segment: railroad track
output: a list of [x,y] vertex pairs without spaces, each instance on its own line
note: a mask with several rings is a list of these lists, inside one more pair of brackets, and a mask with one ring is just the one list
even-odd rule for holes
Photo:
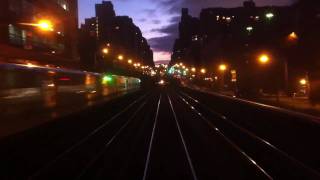
[[207,106],[198,99],[195,98],[184,92],[180,92],[179,98],[193,111],[209,126],[222,136],[244,156],[255,166],[259,169],[270,179],[320,179],[320,173],[311,168],[282,150],[278,148],[263,138],[259,137],[254,133],[242,127],[236,123],[230,120],[225,116],[215,111],[211,108]]
[[[135,117],[139,111],[143,108],[146,103],[147,95],[144,95],[139,98],[130,104],[103,124],[96,128],[90,133],[85,137],[80,140],[61,153],[54,159],[41,168],[27,179],[31,180],[36,179],[54,179],[55,176],[66,178],[67,177],[71,179],[75,177],[80,178],[95,161],[104,153],[105,149],[109,147],[117,137],[123,130]],[[139,107],[128,114],[128,111],[132,110],[137,104]],[[79,166],[74,164],[75,161],[77,163],[83,161]],[[116,121],[118,120],[123,122]]]
[[270,140],[260,136],[254,132],[231,120],[225,115],[217,111],[203,102],[195,96],[187,92],[178,91],[168,88],[159,88],[152,92],[141,96],[122,109],[111,118],[98,126],[79,141],[70,146],[31,175],[28,179],[74,179],[78,180],[93,179],[125,179],[136,180],[171,179],[198,180],[218,179],[319,179],[319,172],[275,145]]

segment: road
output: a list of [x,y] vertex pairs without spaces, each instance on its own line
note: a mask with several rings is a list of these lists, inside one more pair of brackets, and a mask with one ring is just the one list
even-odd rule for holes
[[18,134],[11,136],[0,141],[0,155],[2,171],[0,175],[0,179],[137,179],[141,180],[156,179],[181,179],[185,180],[220,179],[320,179],[320,146],[318,142],[320,135],[320,126],[318,120],[305,116],[213,94],[204,93],[185,88],[163,86],[147,91],[140,91],[124,96],[95,108],[54,121]]

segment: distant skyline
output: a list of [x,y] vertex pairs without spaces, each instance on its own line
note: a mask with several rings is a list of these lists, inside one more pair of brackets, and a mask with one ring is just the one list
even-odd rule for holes
[[[139,26],[143,33],[143,36],[146,37],[154,52],[154,61],[167,60],[171,59],[171,52],[174,40],[177,36],[178,32],[178,25],[181,8],[186,7],[190,9],[190,14],[197,17],[202,8],[211,7],[233,7],[242,6],[243,0],[166,0],[111,0],[114,6],[117,15],[125,15],[131,17],[136,25]],[[94,17],[95,15],[95,4],[103,2],[101,0],[78,0],[79,4],[79,19],[80,23],[83,23],[85,18]],[[290,4],[293,0],[255,0],[257,6],[272,5],[277,5],[281,6]]]

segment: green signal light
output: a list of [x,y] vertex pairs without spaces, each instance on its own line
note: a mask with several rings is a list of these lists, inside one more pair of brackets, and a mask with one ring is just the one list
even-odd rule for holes
[[113,77],[109,75],[107,75],[102,78],[102,83],[105,84],[109,83],[113,81]]

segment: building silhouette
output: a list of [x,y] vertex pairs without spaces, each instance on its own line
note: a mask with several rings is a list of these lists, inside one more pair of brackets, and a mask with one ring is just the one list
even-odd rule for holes
[[[317,61],[319,49],[317,46],[318,42],[316,32],[319,32],[319,10],[317,5],[311,1],[302,1],[292,5],[281,7],[273,6],[257,7],[252,0],[244,2],[242,7],[232,8],[207,8],[202,10],[199,18],[190,17],[186,9],[182,9],[182,17],[179,26],[179,37],[176,41],[174,46],[171,64],[182,62],[193,66],[202,67],[206,67],[208,71],[214,74],[219,74],[218,66],[222,63],[228,64],[229,70],[236,70],[238,77],[238,89],[251,93],[262,91],[275,93],[281,90],[288,93],[294,92],[298,87],[298,78],[305,77],[307,72],[312,73]],[[271,58],[271,63],[265,67],[261,67],[257,60],[259,55],[266,52]],[[289,38],[292,33],[298,37],[295,38]],[[309,57],[307,60],[303,57]],[[231,83],[229,80],[225,83]]]
[[[104,1],[100,4],[96,4],[96,17],[91,18],[85,20],[85,23],[81,25],[81,39],[81,44],[80,49],[90,49],[90,51],[82,51],[81,56],[81,60],[84,64],[84,66],[89,66],[89,68],[94,68],[94,66],[100,66],[101,56],[99,56],[100,52],[102,48],[106,47],[110,49],[110,54],[107,58],[109,63],[105,63],[103,64],[108,68],[115,68],[114,63],[110,63],[114,61],[120,54],[124,56],[126,60],[131,59],[145,65],[154,66],[153,57],[153,53],[146,39],[142,35],[141,30],[135,25],[130,17],[126,16],[116,16],[113,5],[110,1]],[[94,47],[94,49],[90,48]]]

